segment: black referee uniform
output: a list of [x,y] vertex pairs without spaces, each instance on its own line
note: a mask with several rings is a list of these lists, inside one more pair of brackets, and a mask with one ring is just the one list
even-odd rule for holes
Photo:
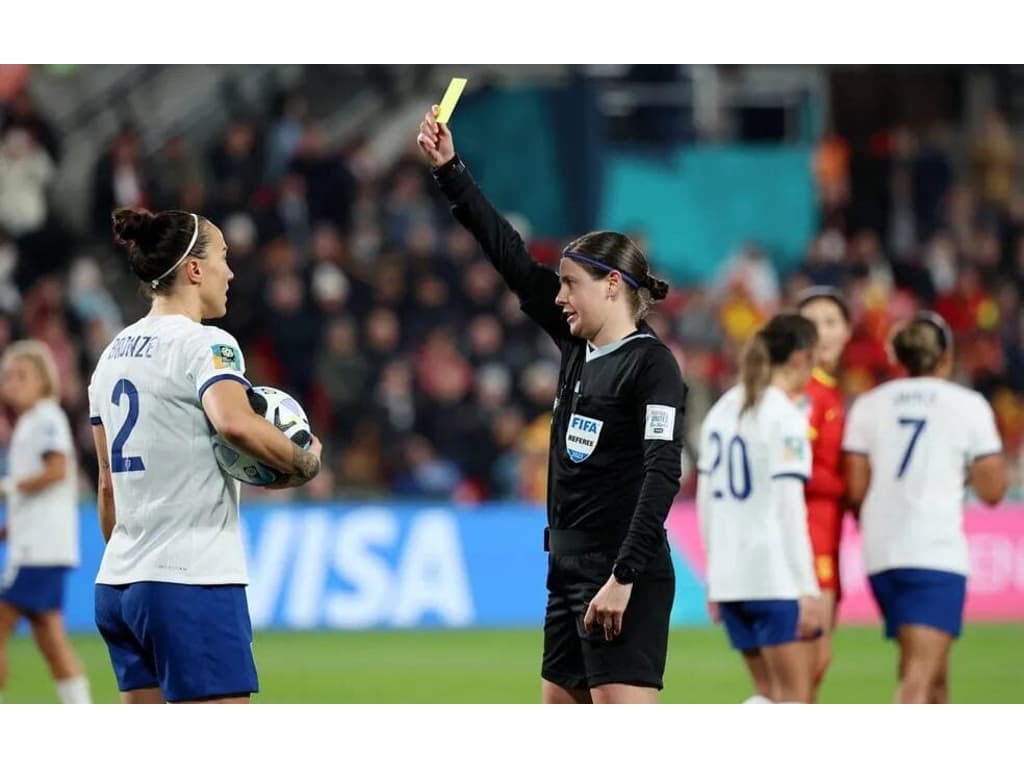
[[[471,232],[521,303],[521,308],[553,338],[562,353],[557,396],[554,404],[550,438],[545,547],[549,554],[548,593],[542,678],[568,689],[586,689],[613,682],[661,689],[666,656],[670,614],[675,590],[675,577],[663,524],[679,486],[685,389],[675,358],[643,321],[634,334],[599,349],[571,335],[561,308],[554,301],[561,285],[556,272],[533,261],[518,234],[487,200],[458,156],[433,172],[458,221]],[[583,621],[590,600],[614,572],[618,581],[635,583],[619,636],[608,642],[600,625],[586,633]]]

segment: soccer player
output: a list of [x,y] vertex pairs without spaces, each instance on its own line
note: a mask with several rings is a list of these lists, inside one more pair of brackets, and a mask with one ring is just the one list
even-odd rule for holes
[[818,338],[812,375],[798,403],[806,410],[809,424],[812,455],[812,472],[805,488],[808,520],[816,572],[825,610],[825,622],[822,635],[816,640],[813,659],[814,685],[812,699],[816,700],[820,686],[831,660],[831,636],[835,626],[838,602],[841,597],[839,554],[845,487],[841,458],[842,442],[845,418],[845,407],[837,379],[843,351],[851,336],[850,316],[846,302],[836,289],[825,286],[814,286],[801,293],[797,299],[798,312],[816,325]]
[[239,523],[239,483],[221,472],[212,451],[211,429],[273,468],[290,474],[280,486],[305,484],[319,472],[321,444],[314,438],[309,452],[296,445],[250,407],[243,355],[232,335],[200,321],[224,317],[231,272],[222,232],[198,214],[170,210],[157,214],[120,208],[112,215],[115,240],[128,250],[131,268],[152,295],[151,312],[118,334],[101,356],[89,386],[90,414],[100,467],[98,501],[101,528],[107,544],[96,581],[96,623],[107,645],[124,703],[186,702],[247,702],[258,686],[245,588],[247,576]]
[[619,232],[592,232],[576,239],[563,250],[558,274],[532,260],[520,236],[487,200],[456,153],[448,127],[436,122],[434,109],[422,120],[418,141],[456,218],[477,238],[487,256],[520,300],[522,309],[550,335],[561,352],[561,365],[550,433],[547,549],[550,553],[542,669],[542,698],[545,703],[654,703],[662,686],[675,581],[664,523],[679,485],[685,389],[675,358],[643,320],[652,303],[665,297],[668,285],[651,275],[646,257],[634,242]]
[[932,313],[921,313],[894,335],[891,348],[910,377],[890,381],[861,396],[851,408],[844,437],[845,469],[850,502],[859,507],[865,564],[874,597],[885,619],[885,635],[900,645],[899,682],[895,698],[898,703],[948,703],[948,655],[952,642],[961,632],[969,563],[962,511],[965,485],[969,482],[984,503],[998,504],[1007,490],[1007,471],[992,409],[980,394],[948,381],[953,369],[953,335],[943,319]]
[[21,617],[27,617],[35,640],[53,676],[61,703],[90,704],[89,682],[67,636],[63,620],[64,587],[68,570],[78,565],[79,558],[76,462],[74,444],[67,417],[58,402],[59,382],[53,357],[42,341],[18,341],[7,348],[0,363],[3,402],[18,414],[9,449],[9,476],[0,481],[0,485],[7,498],[7,523],[8,553],[5,571],[0,581],[0,701],[7,678],[6,642]]
[[814,323],[797,314],[776,314],[749,342],[740,361],[740,383],[725,393],[710,410],[701,427],[697,503],[701,534],[707,557],[708,596],[712,618],[723,622],[732,646],[742,654],[757,692],[750,702],[810,702],[812,693],[812,673],[805,641],[816,637],[823,624],[823,610],[813,564],[803,487],[811,471],[811,452],[806,418],[791,400],[804,390],[811,373],[816,334]]

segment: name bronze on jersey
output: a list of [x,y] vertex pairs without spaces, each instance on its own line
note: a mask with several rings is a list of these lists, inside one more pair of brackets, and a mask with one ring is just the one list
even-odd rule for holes
[[586,460],[593,452],[597,444],[604,421],[590,418],[576,414],[571,415],[566,436],[566,450],[571,460],[576,463],[580,463]]
[[128,357],[141,358],[152,358],[155,350],[158,338],[154,336],[141,336],[125,336],[115,339],[107,355],[107,359],[115,359]]

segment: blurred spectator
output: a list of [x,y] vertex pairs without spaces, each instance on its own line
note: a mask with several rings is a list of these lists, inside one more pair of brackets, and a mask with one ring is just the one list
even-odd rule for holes
[[306,99],[300,93],[287,93],[278,95],[274,109],[274,120],[268,132],[266,159],[266,180],[272,184],[280,181],[299,146],[303,136],[304,124],[308,111]]
[[462,478],[456,464],[438,455],[429,441],[420,436],[410,436],[404,444],[406,469],[395,480],[394,489],[397,493],[415,497],[445,499],[453,496]]
[[308,201],[308,215],[310,223],[330,222],[343,232],[349,231],[351,223],[351,211],[355,196],[355,180],[340,159],[330,151],[323,126],[318,123],[311,123],[304,132],[289,166],[289,172],[302,178]]
[[282,385],[302,401],[308,398],[313,377],[320,331],[319,322],[306,297],[306,289],[301,279],[295,273],[289,272],[279,276],[266,287],[268,311],[273,315],[273,322],[266,326],[265,331],[273,345],[275,356],[280,365],[279,374]]
[[357,326],[351,318],[337,317],[326,327],[325,344],[321,347],[316,360],[315,380],[324,390],[333,415],[333,430],[340,439],[345,440],[350,436],[352,426],[365,404],[369,390],[371,367],[359,349]]
[[55,175],[55,168],[51,159],[28,130],[21,126],[4,131],[0,140],[0,228],[17,238],[32,234],[42,229],[46,222],[48,214],[48,192]]
[[972,179],[981,204],[990,210],[1001,213],[1007,210],[1011,194],[1015,190],[1017,152],[1015,143],[1010,129],[1004,117],[999,112],[992,112],[987,117],[981,132],[975,139],[971,149]]
[[201,210],[205,208],[205,193],[203,177],[198,161],[187,145],[184,136],[177,134],[169,137],[158,154],[153,167],[153,205],[156,209]]
[[146,207],[150,205],[150,200],[148,179],[141,160],[138,135],[132,126],[126,124],[112,140],[109,150],[100,157],[94,170],[92,186],[92,216],[93,234],[99,241],[109,243],[111,239],[111,214],[114,209],[122,207]]
[[234,275],[229,287],[229,313],[218,323],[237,338],[248,339],[253,337],[265,318],[263,300],[265,271],[261,266],[258,251],[258,233],[255,223],[250,215],[245,213],[237,213],[228,216],[220,222],[228,251],[228,262]]
[[[68,278],[68,286],[70,306],[80,322],[87,325],[95,321],[99,325],[93,330],[97,335],[93,342],[106,339],[101,343],[105,346],[124,326],[122,313],[116,302],[104,285],[100,268],[94,259],[83,257],[73,262]],[[101,350],[97,349],[96,354]]]
[[778,307],[780,296],[778,273],[774,263],[762,249],[754,245],[745,245],[737,250],[726,259],[715,281],[715,291],[716,295],[741,294],[751,300],[760,314],[771,314]]
[[52,162],[56,164],[60,161],[60,142],[55,132],[48,121],[39,113],[27,89],[23,88],[14,93],[9,101],[0,121],[0,137],[12,130],[19,128],[28,132],[36,144],[44,149]]
[[246,209],[252,197],[258,189],[262,176],[262,158],[254,125],[244,118],[236,118],[229,123],[224,133],[222,141],[216,145],[210,154],[209,167],[212,179],[211,202],[213,209],[222,215]]

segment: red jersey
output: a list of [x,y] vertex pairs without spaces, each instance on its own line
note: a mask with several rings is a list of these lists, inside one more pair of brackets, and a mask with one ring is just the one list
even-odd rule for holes
[[841,466],[841,449],[845,418],[844,402],[835,379],[821,369],[815,369],[805,391],[804,406],[807,412],[812,453],[812,474],[805,487],[809,527],[819,583],[822,589],[838,590],[838,556],[842,517],[842,502],[846,488]]

